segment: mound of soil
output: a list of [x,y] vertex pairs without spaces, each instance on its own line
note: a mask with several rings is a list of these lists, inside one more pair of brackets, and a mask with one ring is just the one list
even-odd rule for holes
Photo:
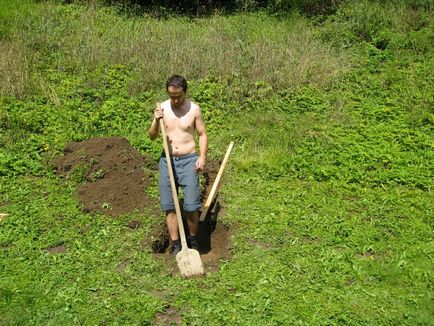
[[[67,178],[77,176],[83,182],[77,192],[83,205],[84,211],[91,213],[100,212],[114,217],[126,213],[136,210],[143,212],[145,208],[147,212],[155,212],[155,224],[144,243],[146,248],[150,247],[155,254],[164,254],[169,265],[177,267],[175,260],[168,252],[170,242],[164,219],[160,210],[158,200],[151,198],[146,194],[145,189],[149,183],[150,177],[147,173],[158,173],[156,161],[151,158],[142,155],[124,138],[111,137],[107,138],[95,138],[80,142],[74,142],[67,145],[64,150],[64,155],[58,159],[56,167],[58,175]],[[217,197],[211,206],[206,219],[199,226],[199,244],[205,271],[216,271],[220,259],[229,260],[231,247],[229,228],[217,221],[221,211],[221,207]],[[217,161],[209,161],[203,173],[201,188],[202,201],[205,202],[218,172],[221,163]],[[127,227],[134,231],[142,226],[142,222],[133,220],[128,223]]]
[[144,165],[152,164],[152,159],[141,155],[138,151],[134,149],[126,139],[115,137],[108,138],[95,138],[81,142],[72,142],[64,148],[64,156],[57,163],[57,171],[59,175],[67,176],[77,169],[82,169],[86,181],[80,188],[78,193],[84,208],[85,212],[100,212],[113,216],[133,211],[135,209],[141,210],[145,207],[155,207],[159,204],[147,195],[144,190],[149,182],[149,176],[145,174]]

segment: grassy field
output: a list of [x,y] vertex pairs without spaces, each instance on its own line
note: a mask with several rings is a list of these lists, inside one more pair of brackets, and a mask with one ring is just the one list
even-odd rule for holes
[[[434,97],[433,16],[429,6],[370,2],[343,2],[335,14],[307,18],[294,12],[283,17],[260,12],[198,18],[173,17],[162,20],[149,15],[128,17],[107,6],[93,5],[4,0],[0,2],[0,212],[9,215],[0,217],[0,325],[80,325],[113,324],[151,325],[160,314],[187,325],[389,324],[428,325],[433,321],[433,257]],[[235,145],[221,192],[226,204],[222,221],[230,227],[233,239],[232,260],[222,261],[218,272],[187,280],[172,275],[164,260],[142,246],[155,221],[152,215],[132,213],[115,218],[84,213],[75,192],[81,180],[58,178],[52,164],[67,143],[99,136],[119,136],[127,138],[136,149],[157,159],[161,151],[161,142],[151,142],[146,135],[155,102],[165,99],[164,82],[170,73],[182,73],[191,81],[189,95],[202,107],[210,138],[210,158],[221,158],[231,140]],[[46,249],[63,245],[68,249],[63,253],[52,255]],[[132,230],[125,226],[133,219],[141,221],[142,227]]]

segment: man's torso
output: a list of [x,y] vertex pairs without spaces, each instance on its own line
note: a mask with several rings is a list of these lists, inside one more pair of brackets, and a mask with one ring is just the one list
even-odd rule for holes
[[163,120],[166,128],[166,133],[169,139],[169,147],[172,155],[177,156],[189,154],[195,152],[195,141],[194,137],[195,125],[195,120],[199,109],[197,105],[186,98],[184,105],[180,108],[173,109],[169,99],[162,103],[162,107],[164,111],[164,116]]

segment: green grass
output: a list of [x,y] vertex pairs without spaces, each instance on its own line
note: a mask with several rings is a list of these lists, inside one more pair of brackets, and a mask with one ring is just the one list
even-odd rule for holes
[[[256,13],[195,19],[171,18],[166,21],[148,17],[127,18],[103,7],[22,2],[19,8],[0,1],[1,18],[0,59],[0,213],[10,214],[0,220],[0,323],[6,325],[151,324],[157,314],[172,306],[187,325],[386,324],[430,324],[434,317],[432,264],[434,248],[432,239],[434,135],[433,51],[432,12],[427,9],[368,2],[342,4],[334,16],[308,19],[293,15],[283,19]],[[231,227],[233,238],[232,260],[221,262],[219,271],[197,279],[184,280],[173,275],[163,259],[154,256],[144,242],[157,219],[152,212],[126,214],[117,218],[83,213],[75,192],[81,178],[59,179],[53,171],[53,162],[66,143],[98,136],[123,136],[139,150],[157,159],[162,143],[150,141],[146,135],[154,104],[165,97],[163,82],[176,67],[190,78],[190,96],[202,106],[210,137],[210,158],[222,158],[230,141],[236,141],[220,193],[227,209],[222,221]],[[176,52],[172,59],[156,53],[165,38],[172,40],[163,46]],[[48,254],[48,248],[65,246],[64,253]],[[127,228],[132,219],[143,223],[139,229]],[[156,195],[155,179],[147,193]],[[173,42],[186,34],[186,43]],[[150,52],[143,51],[148,36]]]

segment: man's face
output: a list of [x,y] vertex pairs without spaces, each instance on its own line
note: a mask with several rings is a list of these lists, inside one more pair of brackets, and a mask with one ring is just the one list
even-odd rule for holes
[[186,94],[182,88],[175,87],[173,86],[169,86],[167,91],[170,98],[172,107],[177,108],[181,107],[184,103]]

